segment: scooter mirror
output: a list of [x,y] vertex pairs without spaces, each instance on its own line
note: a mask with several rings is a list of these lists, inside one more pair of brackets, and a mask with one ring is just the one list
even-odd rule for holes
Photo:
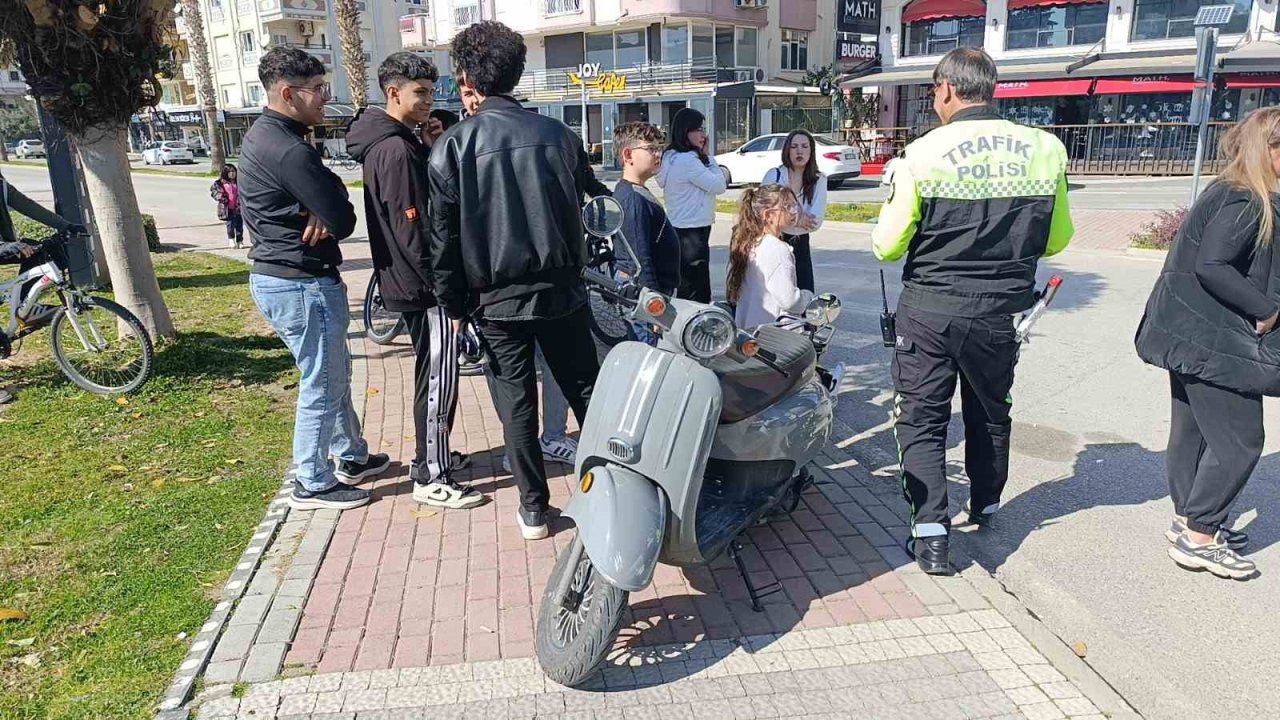
[[618,233],[622,226],[623,220],[623,209],[616,199],[608,196],[599,196],[591,199],[583,209],[582,214],[585,230],[592,235],[601,238],[607,238]]
[[842,305],[838,297],[830,293],[825,293],[814,297],[806,309],[804,315],[806,321],[820,326],[833,324],[841,313]]

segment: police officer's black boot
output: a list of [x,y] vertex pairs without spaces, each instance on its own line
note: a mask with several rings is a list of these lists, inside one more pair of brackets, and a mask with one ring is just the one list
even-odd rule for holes
[[925,573],[933,575],[948,575],[952,574],[949,558],[949,538],[945,535],[909,539],[906,546],[907,553],[916,561],[918,565]]

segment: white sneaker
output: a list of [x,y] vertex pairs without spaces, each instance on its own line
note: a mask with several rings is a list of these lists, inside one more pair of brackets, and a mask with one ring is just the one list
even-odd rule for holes
[[574,439],[566,436],[548,441],[540,439],[540,445],[545,459],[570,465],[575,464],[578,445]]
[[452,509],[469,509],[484,504],[485,498],[482,494],[473,488],[461,485],[450,479],[429,483],[414,483],[413,498],[415,502],[437,507]]
[[550,535],[544,512],[530,512],[520,508],[517,513],[517,521],[522,533],[523,538],[530,541],[544,539]]

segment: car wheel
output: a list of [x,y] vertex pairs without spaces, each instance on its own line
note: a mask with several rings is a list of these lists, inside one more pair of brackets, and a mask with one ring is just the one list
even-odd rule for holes
[[731,172],[728,168],[724,166],[720,166],[720,169],[724,177],[726,187],[732,186],[732,177]]
[[834,190],[838,189],[843,185],[844,181],[843,179],[833,179],[828,181],[827,186],[828,190]]

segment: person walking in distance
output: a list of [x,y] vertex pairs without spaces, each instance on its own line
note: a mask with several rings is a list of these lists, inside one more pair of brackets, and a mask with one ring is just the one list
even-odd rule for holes
[[904,492],[911,509],[912,535],[907,548],[927,574],[948,574],[950,517],[945,463],[946,437],[956,385],[959,380],[965,437],[965,466],[970,484],[968,521],[981,527],[993,519],[1008,477],[1011,430],[1011,391],[1018,352],[1013,316],[1033,307],[1037,261],[1064,250],[1074,232],[1067,202],[1066,149],[1052,134],[1003,120],[992,105],[997,76],[996,65],[982,49],[962,48],[948,52],[933,71],[933,105],[943,125],[909,145],[896,165],[890,194],[872,234],[874,255],[885,262],[904,258],[892,371],[896,396],[894,414]]
[[827,179],[818,169],[816,158],[816,143],[812,135],[807,130],[797,129],[788,134],[783,144],[781,154],[782,164],[766,172],[762,184],[781,184],[790,188],[800,204],[795,222],[786,228],[781,239],[794,250],[797,287],[812,293],[815,289],[814,271],[810,247],[810,234],[821,227],[825,214],[827,198]]
[[427,170],[429,148],[421,142],[413,129],[429,122],[438,71],[430,61],[407,51],[389,55],[379,68],[378,79],[386,99],[386,108],[363,108],[348,127],[347,144],[351,156],[363,166],[365,213],[374,268],[387,310],[402,313],[415,351],[413,411],[417,449],[409,470],[415,502],[458,510],[476,507],[485,500],[475,489],[458,484],[451,476],[453,461],[449,446],[449,419],[457,402],[459,376],[456,333],[432,291],[428,236],[429,184]]
[[522,502],[516,519],[526,540],[546,538],[550,496],[538,440],[537,393],[535,350],[539,345],[556,382],[563,391],[580,424],[584,421],[598,367],[585,289],[579,276],[588,256],[579,209],[587,187],[589,166],[578,136],[559,120],[527,111],[510,95],[524,72],[527,49],[521,36],[501,23],[485,21],[467,27],[453,40],[452,57],[463,104],[471,116],[445,132],[434,144],[429,162],[432,203],[431,260],[439,303],[458,326],[468,312],[473,312],[488,349],[494,381],[496,408],[503,423],[507,450]]
[[221,170],[219,179],[214,182],[210,190],[211,197],[217,202],[217,216],[224,221],[229,242],[234,249],[242,249],[243,241],[244,227],[237,181],[237,171],[235,166],[227,163]]
[[1172,545],[1167,552],[1178,566],[1242,580],[1257,574],[1255,562],[1240,555],[1250,542],[1246,534],[1228,527],[1228,514],[1260,459],[1264,443],[1263,396],[1280,396],[1280,340],[1274,332],[1280,307],[1275,298],[1275,288],[1280,287],[1280,254],[1275,251],[1280,231],[1280,107],[1255,110],[1226,134],[1219,149],[1226,167],[1195,202],[1174,241],[1148,302],[1136,338],[1137,352],[1144,361],[1169,371],[1173,411],[1165,465],[1175,515],[1165,535]]
[[350,509],[370,502],[370,493],[353,485],[384,472],[391,464],[387,454],[370,454],[351,397],[351,360],[346,340],[350,320],[347,288],[338,272],[343,258],[338,242],[353,233],[357,218],[341,179],[325,167],[318,151],[304,139],[310,128],[322,122],[329,93],[322,63],[299,48],[276,47],[261,56],[258,67],[259,78],[268,95],[268,106],[245,136],[241,152],[239,185],[245,222],[255,242],[248,256],[254,261],[250,276],[250,292],[258,308],[292,353],[301,372],[293,444],[295,482],[289,503],[295,510]]
[[691,108],[683,108],[673,116],[668,148],[663,156],[656,183],[663,189],[667,216],[679,237],[681,261],[678,297],[705,303],[711,302],[709,238],[715,218],[715,197],[726,192],[726,179],[710,152],[704,114]]

